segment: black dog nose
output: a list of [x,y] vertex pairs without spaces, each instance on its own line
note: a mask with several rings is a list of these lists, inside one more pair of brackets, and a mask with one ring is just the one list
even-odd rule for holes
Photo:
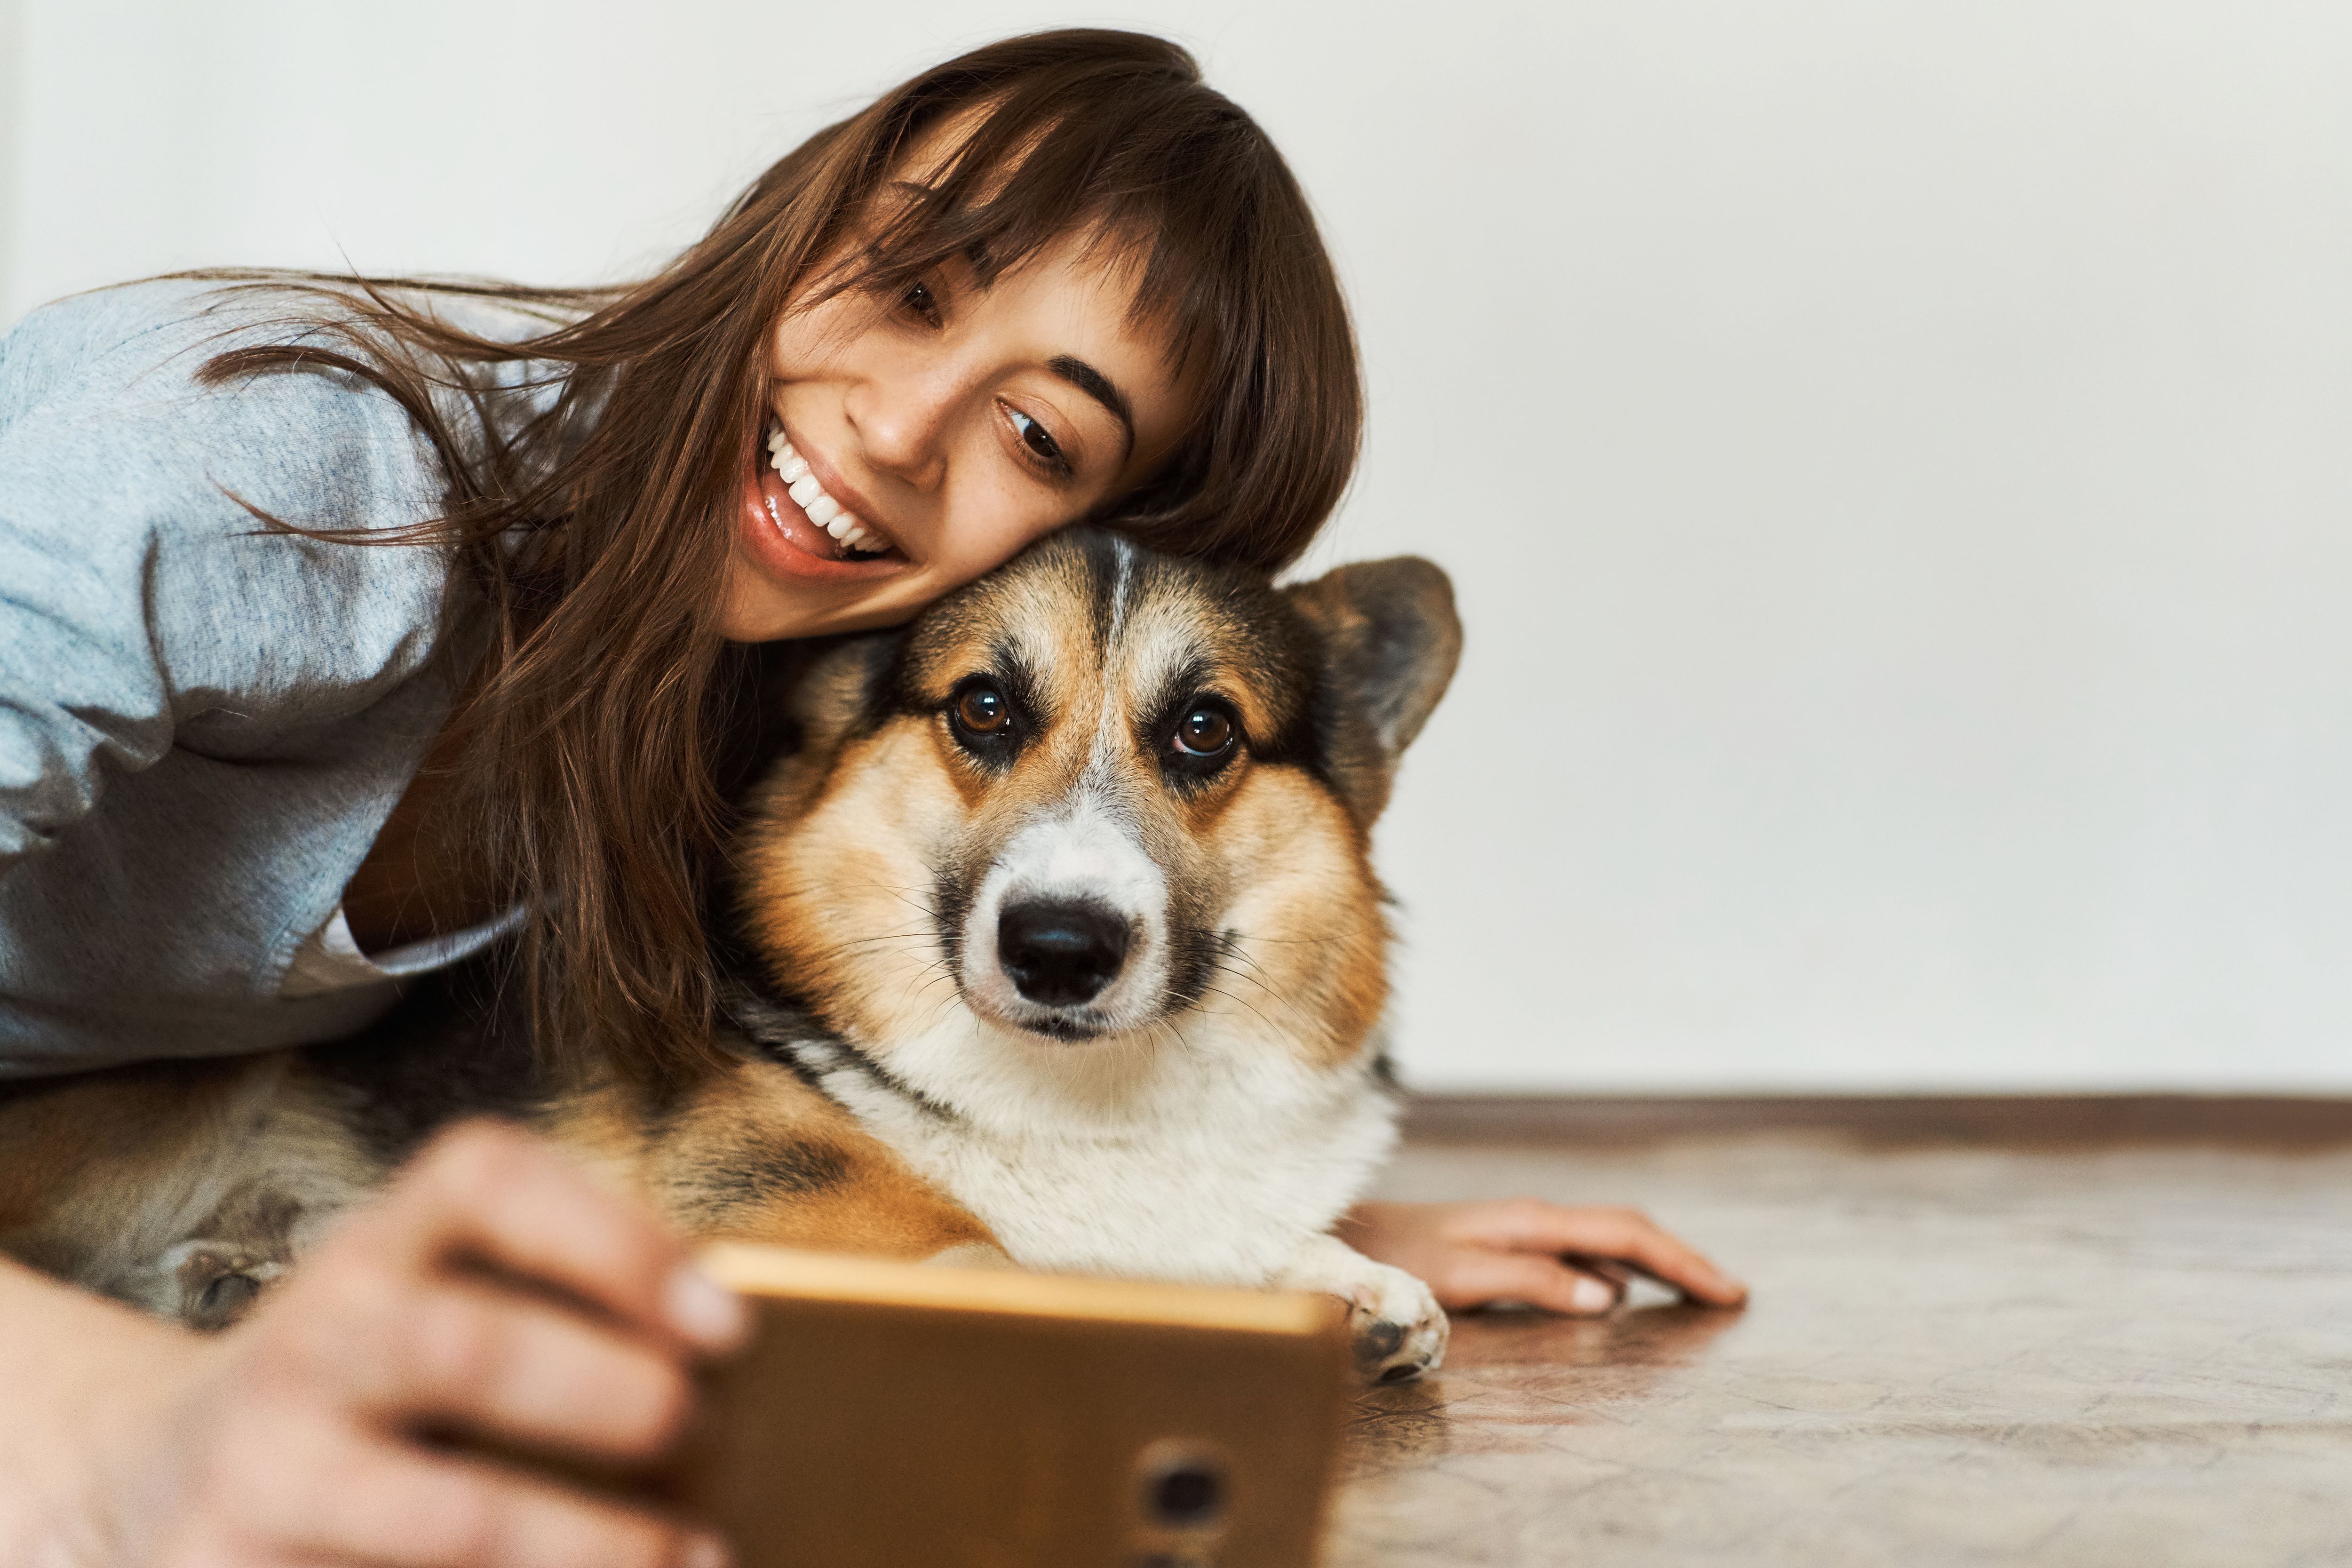
[[1035,901],[1009,905],[999,917],[998,947],[1000,963],[1021,994],[1032,1002],[1053,1006],[1075,1005],[1091,1000],[1109,984],[1122,966],[1130,937],[1125,919],[1092,903]]

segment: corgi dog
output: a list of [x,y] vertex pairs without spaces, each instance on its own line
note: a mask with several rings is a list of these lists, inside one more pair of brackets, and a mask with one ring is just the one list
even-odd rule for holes
[[1381,1039],[1390,931],[1368,847],[1400,759],[1450,683],[1462,637],[1444,573],[1417,558],[1353,564],[1291,588],[1079,529],[1052,537],[898,629],[819,644],[774,699],[786,743],[745,799],[714,942],[725,981],[710,1068],[656,1086],[593,1070],[552,1077],[488,978],[458,971],[353,1041],[242,1059],[152,1064],[0,1089],[0,1247],[37,1266],[200,1327],[228,1323],[437,1126],[470,1113],[504,1114],[540,1129],[649,1201],[686,1235],[1021,1268],[1328,1292],[1345,1302],[1365,1375],[1399,1382],[1439,1363],[1447,1322],[1425,1285],[1329,1235],[1392,1148],[1398,1103]]

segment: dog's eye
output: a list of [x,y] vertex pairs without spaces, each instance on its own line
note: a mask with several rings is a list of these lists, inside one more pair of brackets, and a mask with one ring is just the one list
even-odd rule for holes
[[1197,757],[1212,757],[1222,753],[1233,743],[1234,729],[1231,718],[1218,708],[1203,706],[1192,709],[1180,721],[1173,736],[1173,745],[1180,752]]
[[974,685],[964,691],[955,704],[954,713],[961,727],[971,733],[983,736],[1000,734],[1009,727],[1011,721],[1011,707],[1004,696],[994,688],[984,685]]
[[968,758],[987,767],[998,770],[1010,764],[1027,742],[1031,718],[1011,694],[990,675],[974,672],[957,684],[949,693],[943,714],[950,737]]

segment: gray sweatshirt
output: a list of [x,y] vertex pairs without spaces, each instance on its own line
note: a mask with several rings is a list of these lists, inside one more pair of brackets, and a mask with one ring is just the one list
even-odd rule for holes
[[[342,376],[280,373],[209,390],[192,380],[205,357],[233,343],[285,339],[286,301],[223,300],[211,285],[162,281],[86,295],[37,310],[0,342],[0,1076],[28,1076],[142,1059],[245,1052],[326,1038],[356,1027],[389,1004],[401,966],[362,961],[341,925],[340,898],[445,717],[465,658],[434,659],[457,592],[446,554],[429,547],[352,547],[268,533],[229,494],[304,526],[390,529],[438,513],[445,484],[429,446],[389,397]],[[462,941],[407,959],[413,971],[474,945]]]

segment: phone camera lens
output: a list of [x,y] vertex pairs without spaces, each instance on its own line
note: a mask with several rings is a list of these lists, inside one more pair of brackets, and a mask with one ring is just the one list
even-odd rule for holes
[[1173,1527],[1198,1527],[1213,1518],[1223,1504],[1223,1479],[1217,1469],[1195,1461],[1171,1468],[1158,1476],[1150,1488],[1151,1503],[1159,1518]]

